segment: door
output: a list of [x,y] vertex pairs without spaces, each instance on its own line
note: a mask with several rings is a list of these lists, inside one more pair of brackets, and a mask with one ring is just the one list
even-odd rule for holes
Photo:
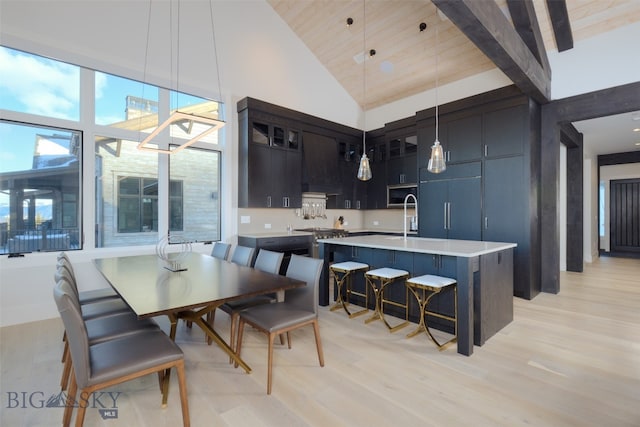
[[471,178],[465,178],[453,179],[449,181],[449,195],[448,218],[449,228],[447,238],[452,239],[475,240],[481,240],[481,180],[478,176]]
[[630,179],[626,180],[614,180],[610,182],[610,244],[612,252],[631,252],[640,253],[640,179]]
[[448,194],[448,180],[438,180],[434,181],[421,182],[419,185],[419,206],[418,213],[419,237],[442,238],[446,238],[447,234],[446,223],[445,224],[446,214],[445,210]]

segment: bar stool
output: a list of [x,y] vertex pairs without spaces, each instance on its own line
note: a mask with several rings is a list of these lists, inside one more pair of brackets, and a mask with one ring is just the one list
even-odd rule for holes
[[[335,303],[329,310],[334,311],[342,307],[351,319],[368,311],[368,292],[361,292],[353,291],[352,286],[352,281],[353,275],[361,271],[365,271],[369,269],[369,265],[364,263],[349,261],[332,264],[329,268],[333,274],[335,283],[337,288],[337,298]],[[364,309],[351,313],[348,308],[351,295],[356,295],[365,299]],[[345,291],[345,296],[343,299],[343,288]]]
[[[409,273],[404,270],[389,268],[380,268],[378,269],[370,270],[365,273],[366,282],[371,289],[375,296],[375,312],[370,318],[365,320],[367,324],[378,319],[381,319],[390,332],[395,332],[408,324],[408,309],[407,300],[404,305],[392,300],[388,300],[384,298],[384,291],[387,286],[398,280],[404,280],[409,277]],[[391,326],[384,317],[384,304],[386,303],[406,309],[405,310],[405,321],[395,326]],[[379,286],[376,286],[376,281],[379,281]]]
[[[407,335],[407,339],[422,332],[426,332],[430,338],[438,347],[441,351],[448,344],[457,341],[457,288],[455,279],[440,276],[430,275],[424,275],[411,278],[406,281],[406,287],[415,297],[419,305],[420,311],[420,320],[416,329]],[[427,307],[432,297],[449,287],[453,287],[454,297],[454,317],[427,310]],[[454,337],[445,342],[440,344],[431,333],[427,324],[426,316],[429,315],[454,322]]]

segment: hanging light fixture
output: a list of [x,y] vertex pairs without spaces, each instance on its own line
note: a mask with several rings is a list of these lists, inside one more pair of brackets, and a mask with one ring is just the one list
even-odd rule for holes
[[[357,178],[362,181],[369,181],[372,177],[372,172],[370,166],[369,160],[366,153],[366,52],[366,0],[363,0],[363,152],[361,157],[357,174]],[[370,54],[371,56],[375,55],[375,50],[371,49]]]
[[432,173],[440,173],[446,170],[446,167],[443,150],[438,138],[439,133],[438,124],[439,126],[438,119],[438,45],[439,41],[438,34],[438,25],[436,25],[436,62],[435,71],[436,75],[435,96],[435,139],[434,144],[431,148],[431,155],[428,163],[427,170]]
[[[174,154],[186,148],[223,127],[226,123],[219,119],[217,113],[213,114],[208,111],[179,111],[177,105],[175,109],[170,115],[169,118],[161,124],[142,141],[137,146],[138,150],[157,152],[168,154]],[[165,149],[157,148],[158,144],[153,142],[156,137],[166,128],[176,124],[188,135],[195,131],[195,135],[185,142],[172,149]],[[213,14],[212,0],[209,0],[210,17],[211,23],[212,38],[218,83],[218,95],[221,96],[220,74],[217,56],[217,50]],[[177,49],[177,63],[176,92],[179,93],[179,76],[180,58],[179,54],[180,44],[180,1],[178,0],[178,15],[177,28],[178,32]],[[149,0],[149,12],[147,36],[147,42],[145,56],[145,75],[146,73],[146,60],[148,52],[150,33],[151,0]],[[173,67],[173,60],[169,66]],[[149,144],[157,146],[152,148]],[[173,3],[170,2],[170,9]],[[174,41],[171,36],[171,43]]]

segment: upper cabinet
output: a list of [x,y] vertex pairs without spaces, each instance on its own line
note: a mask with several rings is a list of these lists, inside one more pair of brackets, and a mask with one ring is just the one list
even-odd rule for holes
[[[251,98],[244,98],[237,103],[239,129],[238,206],[246,208],[301,208],[303,191],[331,194],[342,194],[346,188],[345,202],[348,207],[362,206],[355,192],[366,193],[354,183],[356,171],[352,173],[354,179],[345,181],[350,172],[346,170],[354,165],[353,157],[362,150],[359,141],[362,131]],[[342,156],[339,155],[338,141],[348,144]]]
[[482,117],[478,115],[467,117],[451,121],[446,124],[447,129],[446,138],[442,143],[446,161],[452,163],[479,160],[482,158]]
[[528,135],[526,126],[528,117],[526,104],[485,113],[483,116],[483,142],[484,157],[491,158],[523,154],[525,140]]

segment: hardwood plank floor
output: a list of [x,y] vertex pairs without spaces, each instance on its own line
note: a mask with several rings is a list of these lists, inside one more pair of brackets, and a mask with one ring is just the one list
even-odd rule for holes
[[[321,328],[326,367],[319,366],[311,327],[293,333],[293,349],[275,348],[273,395],[266,396],[266,337],[250,329],[246,331],[242,355],[254,371],[248,375],[227,363],[227,358],[218,348],[205,345],[202,332],[179,325],[177,340],[186,354],[190,412],[193,426],[380,426],[399,425],[446,426],[640,426],[640,263],[637,259],[601,258],[592,264],[586,264],[584,273],[561,273],[561,292],[557,295],[541,294],[531,301],[514,298],[515,320],[481,347],[475,347],[471,358],[458,355],[453,346],[440,353],[423,335],[408,339],[404,337],[412,325],[390,335],[379,321],[364,325],[362,318],[348,320],[343,312],[320,308]],[[1,394],[1,426],[56,426],[61,424],[62,409],[43,407],[49,397],[59,392],[62,324],[59,319],[0,328]],[[108,389],[113,394],[100,396],[88,410],[84,426],[181,426],[181,414],[175,374],[167,408],[161,409],[156,377],[150,376]],[[223,336],[228,335],[228,316],[217,314],[216,323]],[[102,419],[97,408],[117,408],[117,419]],[[166,330],[168,325],[164,318],[158,321]]]

